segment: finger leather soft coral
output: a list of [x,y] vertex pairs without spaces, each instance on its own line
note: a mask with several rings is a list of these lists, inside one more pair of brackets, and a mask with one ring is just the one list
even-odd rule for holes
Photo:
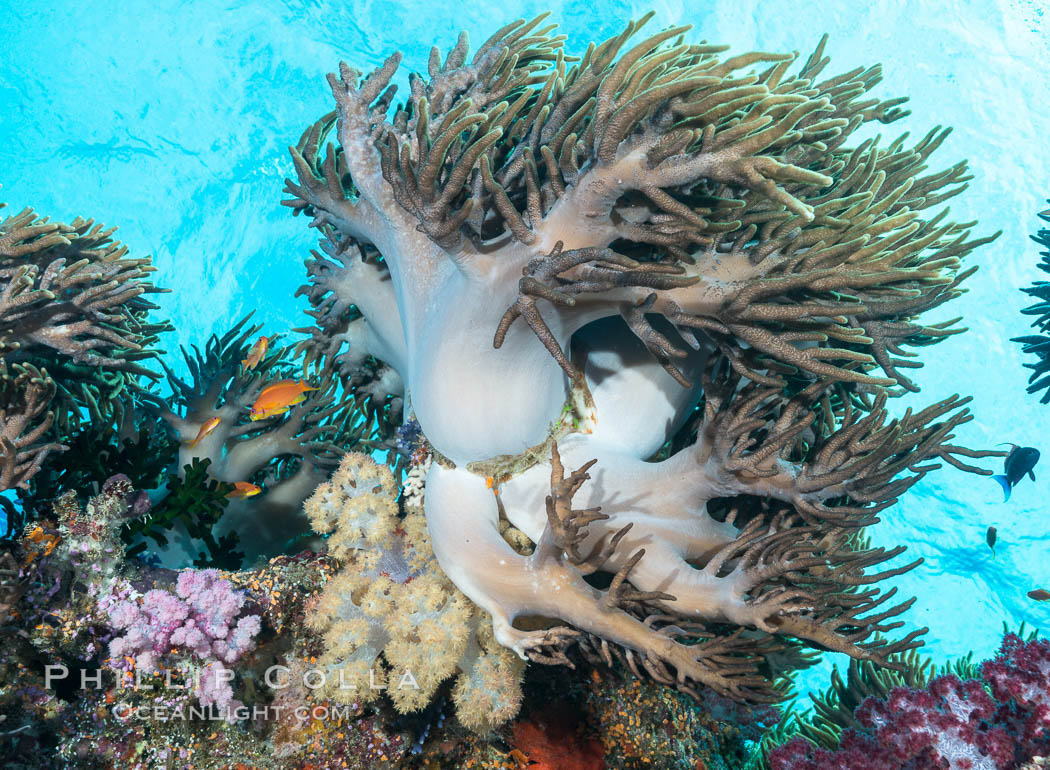
[[343,562],[343,568],[327,583],[307,622],[324,636],[325,650],[317,665],[326,671],[327,695],[343,702],[368,702],[385,692],[401,712],[419,711],[430,702],[441,682],[454,676],[453,696],[460,722],[479,731],[512,718],[520,708],[523,662],[493,639],[490,621],[446,578],[434,558],[421,511],[409,504],[406,516],[398,518],[398,489],[390,470],[363,454],[349,453],[329,482],[321,485],[306,504],[306,511],[318,532],[329,534],[328,552]]
[[953,675],[938,676],[923,690],[900,687],[892,690],[886,699],[867,698],[854,713],[860,728],[844,730],[838,750],[817,749],[803,738],[796,738],[769,753],[768,762],[771,770],[924,770],[928,768],[947,768],[951,770],[1008,770],[1050,752],[1050,641],[1041,638],[1025,642],[1013,634],[1006,635],[998,657],[982,664],[982,679],[964,681]]
[[[647,17],[574,59],[542,18],[507,24],[470,56],[465,33],[445,58],[434,48],[426,75],[413,74],[405,103],[394,102],[398,53],[365,78],[345,64],[329,79],[337,109],[308,128],[292,154],[299,180],[287,182],[288,205],[323,232],[322,251],[308,265],[313,360],[383,362],[405,386],[405,416],[416,418],[434,459],[426,477],[425,517],[436,560],[457,589],[491,616],[494,640],[527,659],[564,664],[573,645],[593,661],[615,662],[694,694],[703,685],[740,700],[767,701],[778,697],[758,668],[781,634],[877,663],[920,644],[920,630],[886,642],[910,602],[894,603],[876,584],[915,565],[878,569],[903,549],[860,549],[855,533],[940,462],[984,474],[963,459],[992,456],[953,444],[954,432],[971,417],[958,396],[891,418],[889,398],[919,388],[903,372],[918,365],[911,351],[961,331],[951,323],[922,324],[918,316],[960,295],[964,258],[985,241],[938,207],[966,187],[965,163],[927,174],[930,156],[948,134],[937,127],[915,144],[850,140],[863,124],[897,120],[904,99],[869,99],[882,74],[878,66],[827,77],[823,44],[799,66],[793,54],[759,53],[724,56],[725,47],[689,42],[684,26],[635,40]],[[369,588],[348,575],[327,606],[362,634],[354,653],[332,641],[332,655],[373,659],[388,637],[368,638],[368,612],[382,613],[397,580]]]
[[157,356],[152,348],[159,334],[171,328],[168,323],[152,321],[148,312],[158,307],[146,299],[149,294],[162,292],[147,279],[154,270],[149,257],[129,258],[127,247],[111,238],[116,229],[77,217],[71,224],[53,222],[28,208],[15,215],[0,217],[0,491],[18,487],[24,490],[50,454],[67,448],[61,441],[82,424],[96,423],[99,431],[111,422],[119,422],[130,393],[140,389],[138,379],[157,379],[157,374],[137,362]]

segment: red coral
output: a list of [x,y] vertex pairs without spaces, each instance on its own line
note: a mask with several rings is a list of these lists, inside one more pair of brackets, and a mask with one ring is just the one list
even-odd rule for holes
[[544,720],[520,720],[513,727],[514,745],[529,759],[528,770],[603,770],[606,766],[604,759],[604,749],[599,741],[579,736],[578,721],[571,713],[563,714],[549,713]]
[[842,736],[839,749],[834,752],[817,748],[804,738],[797,737],[778,747],[768,754],[768,762],[771,770],[898,770],[899,764],[889,759],[871,736],[846,729]]
[[963,681],[951,674],[933,679],[925,690],[894,688],[885,699],[867,698],[854,714],[864,730],[845,730],[836,751],[821,750],[799,737],[772,751],[767,759],[772,770],[1005,770],[1050,750],[1050,643],[1046,640],[1025,641],[1010,633],[1004,639],[999,655],[981,667],[984,680]]

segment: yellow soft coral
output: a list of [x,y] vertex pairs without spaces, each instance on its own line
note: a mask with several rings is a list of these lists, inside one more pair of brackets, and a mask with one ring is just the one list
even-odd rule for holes
[[[453,585],[440,569],[431,548],[418,489],[406,496],[406,514],[399,518],[397,500],[400,491],[390,471],[364,454],[347,454],[329,482],[322,484],[304,505],[317,532],[328,535],[329,552],[343,562],[342,570],[327,584],[308,619],[308,626],[323,635],[325,650],[317,665],[326,671],[326,695],[342,702],[368,702],[385,692],[399,711],[406,713],[425,708],[442,682],[454,676],[453,698],[460,721],[472,730],[485,731],[515,716],[520,706],[524,662],[493,640],[490,619]],[[418,471],[412,477],[414,487],[420,486]]]

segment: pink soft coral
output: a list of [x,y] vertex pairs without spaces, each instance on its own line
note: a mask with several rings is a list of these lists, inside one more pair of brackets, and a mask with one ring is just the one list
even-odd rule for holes
[[117,668],[128,670],[127,658],[133,658],[135,667],[143,673],[150,673],[162,666],[161,658],[166,658],[173,668],[185,667],[185,662],[176,660],[179,656],[190,657],[190,663],[205,665],[194,690],[202,705],[215,705],[223,708],[237,703],[232,700],[232,689],[225,664],[233,663],[254,648],[254,639],[260,630],[260,617],[255,614],[242,614],[246,596],[220,575],[217,570],[186,570],[179,574],[174,593],[163,589],[153,589],[140,596],[126,583],[118,584],[100,604],[114,630],[124,632],[110,642],[109,651]]
[[799,737],[772,751],[767,759],[772,770],[1006,770],[1050,750],[1050,641],[1042,639],[1025,642],[1013,634],[1006,634],[998,657],[982,664],[982,680],[963,681],[951,674],[933,679],[925,690],[897,687],[884,699],[867,698],[854,714],[864,730],[845,730],[837,751],[821,750]]

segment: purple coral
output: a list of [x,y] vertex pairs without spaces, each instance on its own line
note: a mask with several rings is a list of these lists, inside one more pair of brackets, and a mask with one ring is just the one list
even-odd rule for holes
[[992,695],[1000,704],[995,716],[997,722],[1007,727],[1029,754],[1025,759],[1036,753],[1044,756],[1050,753],[1050,640],[1044,639],[1026,642],[1016,635],[1008,633],[1004,638],[998,656],[982,665],[982,676],[990,687]]
[[233,677],[232,671],[224,666],[222,662],[214,661],[203,668],[197,681],[196,694],[202,706],[208,707],[213,706],[217,708],[235,710],[244,704],[232,699],[232,689],[229,683]]
[[206,664],[196,686],[196,694],[203,705],[228,706],[232,698],[231,677],[218,675],[220,671],[229,671],[222,664],[235,662],[254,648],[254,639],[260,629],[260,617],[256,614],[242,614],[246,594],[234,589],[229,581],[220,577],[217,570],[185,570],[178,577],[174,593],[164,589],[152,589],[139,597],[127,583],[116,587],[101,605],[108,616],[112,629],[123,633],[112,640],[109,647],[110,656],[119,662],[117,668],[127,668],[118,661],[134,658],[134,666],[147,674],[162,667],[160,658],[187,653]]
[[1050,641],[1041,639],[1024,642],[1015,634],[1007,634],[997,657],[982,664],[982,680],[963,681],[951,674],[933,679],[925,690],[895,687],[885,699],[867,698],[854,713],[863,730],[845,729],[837,751],[818,749],[802,738],[796,738],[773,750],[767,759],[772,770],[918,770],[929,768],[956,770],[1006,770],[1050,751]]

